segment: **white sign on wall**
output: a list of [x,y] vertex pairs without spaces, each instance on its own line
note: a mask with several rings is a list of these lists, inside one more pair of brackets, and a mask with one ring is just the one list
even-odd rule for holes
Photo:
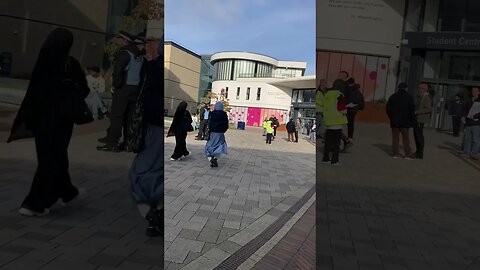
[[398,45],[401,38],[403,24],[404,0],[317,0],[317,38],[322,39],[332,39],[369,42],[384,44],[394,45]]

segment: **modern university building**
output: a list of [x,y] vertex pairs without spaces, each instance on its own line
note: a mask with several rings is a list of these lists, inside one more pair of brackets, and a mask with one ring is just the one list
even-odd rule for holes
[[247,52],[220,52],[212,55],[210,60],[213,67],[212,92],[219,94],[223,93],[229,101],[231,108],[229,117],[231,123],[244,122],[249,126],[261,126],[264,118],[268,118],[274,115],[278,118],[280,123],[286,123],[291,117],[295,118],[314,119],[315,115],[315,76],[305,76],[306,62],[286,61],[281,61],[269,56]]
[[361,86],[366,100],[371,102],[366,111],[361,113],[364,119],[373,118],[376,111],[371,105],[376,101],[387,99],[394,91],[399,82],[408,82],[410,93],[415,94],[421,81],[427,83],[434,94],[434,112],[429,126],[441,129],[450,129],[451,125],[448,114],[444,109],[445,102],[457,93],[465,94],[470,86],[480,86],[480,17],[477,13],[480,9],[480,0],[360,0],[352,1],[334,0],[332,1],[317,1],[317,79],[326,79],[330,82],[337,78],[339,71],[346,70]]

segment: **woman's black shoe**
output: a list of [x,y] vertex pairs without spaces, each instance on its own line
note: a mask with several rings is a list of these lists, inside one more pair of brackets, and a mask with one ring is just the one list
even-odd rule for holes
[[163,235],[163,211],[158,209],[152,208],[147,214],[145,218],[148,222],[148,226],[146,230],[146,235],[150,237],[164,236]]
[[218,163],[216,158],[212,158],[210,162],[211,162],[211,165],[209,166],[214,167],[218,167]]

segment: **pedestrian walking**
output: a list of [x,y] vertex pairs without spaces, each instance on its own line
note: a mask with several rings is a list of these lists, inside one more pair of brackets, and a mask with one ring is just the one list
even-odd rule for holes
[[392,130],[392,158],[400,158],[399,149],[399,144],[400,134],[402,137],[403,146],[405,159],[413,159],[410,146],[409,132],[411,127],[415,125],[415,104],[412,96],[407,91],[407,83],[400,83],[398,87],[398,91],[389,97],[386,107],[386,112],[390,120],[390,126]]
[[[123,145],[129,140],[128,127],[130,123],[132,114],[134,113],[140,92],[140,88],[144,80],[145,58],[143,54],[145,47],[145,41],[142,37],[136,36],[127,40],[128,45],[120,49],[114,61],[113,76],[113,95],[110,119],[110,126],[107,130],[107,136],[98,140],[98,141],[106,144],[96,149],[102,151],[119,152],[124,150],[131,151],[128,149],[123,149]],[[123,33],[119,38],[124,39],[129,33]],[[120,139],[122,136],[122,128],[123,130],[123,138],[124,144],[120,144]]]
[[186,146],[186,138],[189,131],[194,131],[191,125],[192,121],[191,115],[187,110],[188,105],[186,101],[182,101],[178,106],[174,115],[174,118],[166,137],[175,136],[176,145],[173,153],[170,160],[177,161],[184,157],[188,157],[189,153]]
[[316,129],[317,127],[316,120],[313,120],[312,127],[311,125],[310,137],[310,141],[315,142],[316,142],[316,137],[317,133]]
[[290,119],[286,126],[288,138],[288,142],[294,142],[294,136],[296,131],[295,124],[293,120],[294,119]]
[[147,63],[146,70],[146,79],[143,91],[143,117],[142,115],[143,125],[142,129],[146,130],[141,149],[135,158],[129,171],[129,190],[142,216],[149,222],[146,231],[146,235],[151,237],[163,235],[164,219],[164,207],[163,203],[164,185],[164,164],[163,160],[164,146],[163,140],[164,126],[164,115],[163,111],[164,100],[163,96],[164,90],[163,42],[158,48],[158,57]]
[[210,162],[210,167],[218,167],[218,158],[223,154],[228,154],[227,144],[225,138],[225,133],[228,129],[228,125],[229,123],[227,114],[224,110],[224,106],[222,102],[218,101],[214,107],[214,111],[210,113],[209,127],[210,137],[206,144],[205,149],[205,153],[207,158]]
[[19,213],[26,216],[39,216],[48,214],[50,207],[60,199],[65,203],[72,201],[79,195],[79,190],[72,184],[69,171],[68,148],[72,134],[74,123],[81,123],[78,116],[86,112],[86,106],[85,99],[89,92],[85,74],[78,61],[74,58],[69,56],[69,52],[73,43],[73,35],[68,29],[57,28],[49,34],[39,52],[25,96],[13,124],[8,142],[23,138],[29,138],[34,137],[38,164],[29,193],[22,203]]
[[428,85],[422,82],[419,86],[419,91],[417,96],[416,109],[416,122],[414,126],[414,136],[416,147],[416,151],[413,155],[418,159],[423,159],[425,142],[424,136],[423,132],[425,124],[429,122],[431,118],[432,108],[432,100],[430,95],[428,91],[429,89]]
[[333,165],[340,165],[339,160],[340,145],[342,136],[342,127],[348,123],[346,116],[347,111],[344,94],[339,90],[344,83],[340,80],[336,80],[334,83],[332,88],[327,90],[324,101],[324,123],[326,127],[326,139],[322,161],[324,163],[330,163]]
[[467,155],[474,160],[478,160],[478,156],[480,144],[480,110],[472,108],[475,106],[480,106],[480,91],[478,87],[472,87],[471,92],[471,98],[466,102],[464,119],[465,131],[463,152]]

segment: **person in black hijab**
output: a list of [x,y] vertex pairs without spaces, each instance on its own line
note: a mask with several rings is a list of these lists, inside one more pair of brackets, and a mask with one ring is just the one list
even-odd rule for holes
[[164,100],[163,96],[164,90],[163,42],[161,42],[157,48],[158,54],[157,58],[147,63],[146,70],[146,79],[143,91],[143,122],[146,133],[143,140],[143,146],[133,162],[129,174],[130,184],[129,188],[142,216],[146,218],[149,224],[146,231],[146,236],[159,236],[163,234],[163,213],[164,167],[163,163],[164,147],[163,137],[164,131]]
[[167,137],[171,136],[175,136],[176,144],[175,150],[171,157],[172,162],[173,161],[179,160],[183,157],[187,157],[189,154],[186,147],[186,139],[188,131],[192,131],[193,127],[191,124],[193,120],[189,112],[186,110],[188,105],[186,101],[182,101],[178,106],[174,116],[174,118],[167,135]]
[[[73,42],[73,36],[70,31],[62,28],[57,28],[49,34],[41,49],[36,63],[34,67],[29,85],[24,99],[15,119],[8,142],[23,138],[35,137],[38,166],[29,193],[23,202],[19,213],[28,216],[48,215],[49,209],[59,198],[65,203],[70,201],[77,197],[79,193],[77,188],[72,185],[68,170],[69,163],[67,151],[73,130],[74,120],[72,116],[70,103],[73,97],[86,98],[89,92],[84,72],[77,60],[68,55]],[[66,87],[65,81],[72,82],[78,86],[74,88]]]

